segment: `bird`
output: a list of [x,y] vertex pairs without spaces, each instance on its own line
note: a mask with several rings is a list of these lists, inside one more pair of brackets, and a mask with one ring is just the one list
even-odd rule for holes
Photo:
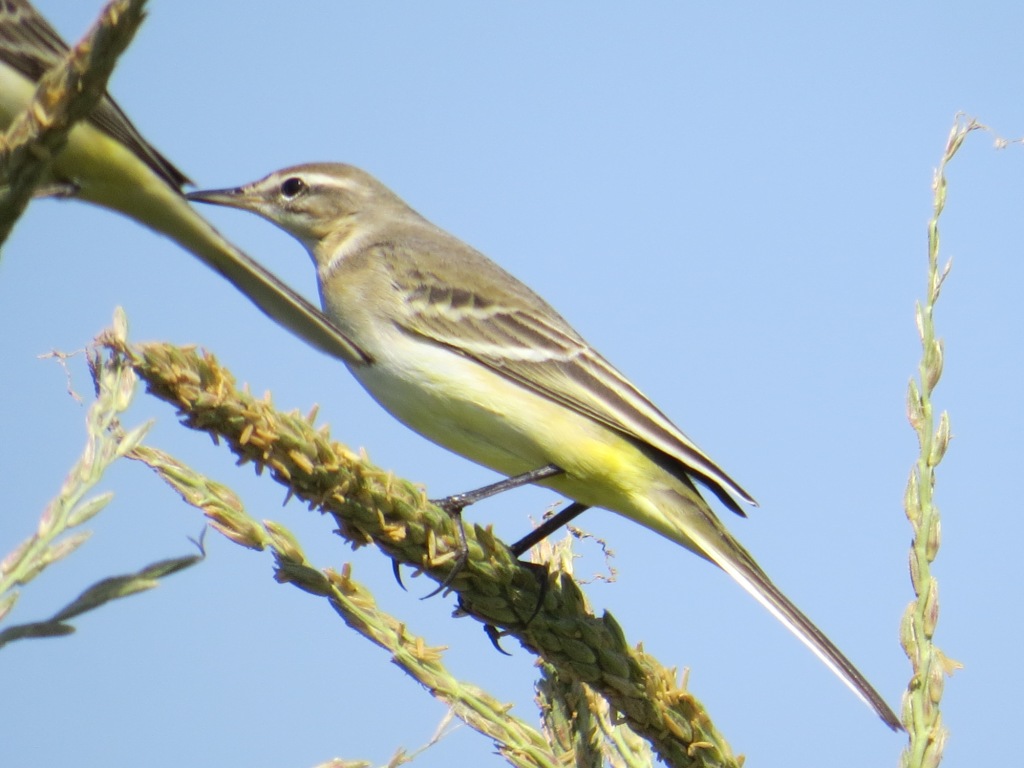
[[775,585],[715,515],[699,488],[709,491],[731,511],[743,514],[740,502],[755,504],[753,497],[719,467],[656,406],[572,328],[544,299],[489,258],[424,218],[374,176],[349,164],[317,163],[288,167],[239,187],[189,192],[189,200],[253,212],[293,236],[306,248],[314,264],[322,309],[335,325],[368,355],[369,360],[345,362],[357,381],[394,417],[436,444],[511,478],[551,467],[561,470],[538,481],[581,505],[608,509],[642,524],[721,568],[787,627],[893,730],[902,728],[897,717],[856,667]]
[[[173,240],[230,281],[265,314],[322,352],[343,359],[363,359],[364,353],[334,327],[315,306],[221,236],[183,197],[182,188],[190,182],[186,175],[144,139],[115,101],[106,94],[88,119],[73,126],[66,145],[54,159],[50,174],[41,187],[116,211]],[[50,69],[61,64],[70,49],[44,17],[26,0],[1,0],[0,5],[0,130],[5,130],[30,104],[38,80]]]

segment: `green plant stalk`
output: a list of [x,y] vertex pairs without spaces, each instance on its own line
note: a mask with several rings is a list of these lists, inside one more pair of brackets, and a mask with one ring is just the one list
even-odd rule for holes
[[150,467],[190,504],[203,511],[219,531],[236,544],[258,551],[269,547],[275,557],[277,581],[298,587],[308,593],[324,598],[347,625],[389,653],[393,662],[425,687],[436,698],[450,706],[455,715],[477,731],[493,739],[500,752],[517,768],[561,768],[562,764],[552,754],[549,746],[540,733],[508,713],[509,705],[498,701],[479,688],[455,678],[444,665],[442,649],[428,645],[424,638],[412,634],[404,623],[380,609],[367,588],[354,580],[348,567],[339,572],[329,569],[320,571],[307,560],[298,541],[280,524],[268,521],[260,523],[247,514],[237,496],[228,488],[210,480],[162,452],[147,446],[139,446],[129,455]]
[[[16,598],[15,588],[29,582],[48,566],[68,555],[89,537],[83,532],[60,538],[70,530],[87,522],[109,502],[112,494],[102,494],[87,500],[85,496],[99,481],[108,467],[140,442],[151,425],[145,424],[126,434],[114,434],[110,429],[131,403],[137,379],[133,371],[125,369],[117,377],[101,379],[96,401],[89,409],[86,416],[87,442],[82,454],[67,476],[58,494],[47,506],[41,518],[36,532],[0,562],[0,600],[9,610]],[[115,319],[115,329],[109,333],[111,338],[123,338],[126,330],[123,314],[119,313]]]
[[53,68],[40,79],[33,101],[22,115],[14,120],[0,140],[0,246],[5,241],[16,221],[25,209],[56,154],[63,148],[75,123],[88,116],[105,93],[106,85],[118,58],[128,46],[143,19],[145,0],[111,0],[85,38],[70,51],[61,66]]
[[[67,477],[60,491],[43,512],[36,533],[20,545],[0,563],[0,621],[10,612],[18,598],[16,587],[25,585],[50,565],[70,555],[90,537],[88,532],[69,532],[90,520],[104,508],[113,496],[109,493],[83,498],[116,460],[137,449],[150,424],[145,424],[126,434],[119,424],[119,416],[132,403],[137,379],[130,367],[113,368],[94,357],[90,359],[97,399],[87,412],[87,442],[81,457]],[[75,631],[69,620],[108,603],[156,587],[160,579],[193,565],[202,559],[201,553],[157,561],[131,573],[105,578],[88,587],[75,599],[47,619],[0,628],[0,648],[18,639],[64,636]],[[127,331],[124,313],[119,311],[115,316],[114,329],[107,332],[109,337],[124,340]]]
[[[310,506],[335,517],[339,533],[358,546],[372,542],[399,564],[407,564],[441,581],[449,570],[457,538],[451,517],[428,501],[421,488],[375,467],[362,456],[330,440],[325,430],[312,427],[312,417],[277,412],[270,403],[238,390],[231,375],[210,356],[164,344],[132,345],[104,342],[109,354],[125,357],[156,396],[176,406],[184,424],[224,440],[243,463],[252,462],[259,473],[265,471]],[[652,745],[662,761],[671,766],[735,766],[739,765],[699,701],[679,685],[674,673],[640,650],[628,646],[621,628],[609,614],[597,618],[586,610],[579,586],[566,574],[554,573],[543,595],[535,572],[517,561],[488,529],[467,525],[469,561],[452,585],[463,611],[536,652],[565,679],[586,682],[640,735]],[[540,601],[540,608],[528,625],[523,625]]]
[[[558,755],[567,763],[580,768],[650,768],[655,761],[650,747],[626,725],[617,722],[604,698],[583,682],[563,678],[553,666],[542,662],[539,666],[541,676],[535,688],[545,734]],[[557,543],[542,541],[531,551],[532,561],[538,564],[547,563],[551,569],[573,576],[573,538],[571,534]]]
[[902,719],[910,741],[902,756],[903,768],[936,768],[940,763],[947,732],[943,724],[939,707],[945,678],[956,666],[933,643],[939,610],[938,585],[930,570],[940,545],[940,515],[934,501],[935,471],[947,450],[951,434],[948,414],[942,411],[936,427],[931,398],[942,374],[944,345],[935,335],[934,314],[942,285],[952,265],[939,266],[939,220],[945,207],[947,187],[945,170],[969,133],[981,127],[974,121],[963,122],[959,117],[950,133],[933,182],[933,213],[928,225],[928,276],[924,302],[916,305],[915,318],[922,349],[917,380],[910,380],[908,391],[908,418],[918,437],[919,455],[910,475],[905,496],[905,510],[913,530],[910,563],[911,580],[916,599],[907,607],[901,625],[901,642],[912,666],[912,676],[904,699]]
[[[234,491],[205,477],[159,450],[140,444],[128,456],[146,464],[179,493],[186,502],[204,512],[215,528],[236,544],[258,551],[270,547],[277,562],[277,581],[290,583],[309,593],[325,598],[347,625],[392,655],[392,661],[424,686],[434,696],[451,707],[453,713],[472,728],[495,740],[496,746],[510,764],[524,768],[559,768],[567,764],[603,766],[600,735],[608,739],[603,749],[609,765],[639,768],[653,764],[648,746],[624,726],[613,724],[606,702],[579,682],[560,683],[552,668],[544,664],[539,691],[555,687],[571,690],[576,696],[569,707],[563,699],[558,711],[563,716],[560,734],[566,739],[554,739],[549,723],[547,739],[524,722],[509,715],[509,707],[487,695],[483,690],[454,678],[443,664],[443,650],[429,646],[423,638],[410,634],[405,624],[379,609],[369,591],[353,579],[348,566],[339,572],[317,570],[307,561],[297,540],[279,524],[265,521],[261,524],[247,514]],[[557,748],[580,737],[568,734],[583,710],[595,722],[590,731],[592,759],[582,764],[578,745],[564,749]],[[553,547],[544,541],[542,558],[554,567],[571,571],[571,541]],[[548,696],[541,708],[546,712],[553,710]]]

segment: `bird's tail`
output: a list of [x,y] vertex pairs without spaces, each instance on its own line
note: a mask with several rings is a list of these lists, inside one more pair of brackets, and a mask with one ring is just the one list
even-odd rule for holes
[[659,519],[653,527],[668,538],[696,552],[720,567],[795,635],[838,677],[893,730],[902,730],[901,722],[884,700],[846,656],[779,590],[743,547],[735,540],[716,518],[694,489],[692,496],[672,490],[663,492],[654,500],[659,509]]

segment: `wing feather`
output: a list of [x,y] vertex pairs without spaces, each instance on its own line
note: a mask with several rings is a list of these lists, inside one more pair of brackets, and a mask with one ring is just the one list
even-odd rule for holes
[[454,288],[417,269],[404,281],[396,280],[396,288],[403,292],[407,311],[396,323],[406,332],[451,349],[536,392],[660,452],[686,474],[708,488],[734,512],[745,514],[730,494],[734,494],[749,503],[756,504],[752,496],[727,475],[626,378],[581,338],[557,313],[532,294],[529,303],[508,292],[500,301],[486,298],[463,287]]

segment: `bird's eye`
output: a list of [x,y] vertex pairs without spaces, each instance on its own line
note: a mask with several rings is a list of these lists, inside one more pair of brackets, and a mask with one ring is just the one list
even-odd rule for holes
[[293,199],[307,189],[307,186],[301,178],[295,177],[290,177],[281,183],[281,194],[287,199]]

